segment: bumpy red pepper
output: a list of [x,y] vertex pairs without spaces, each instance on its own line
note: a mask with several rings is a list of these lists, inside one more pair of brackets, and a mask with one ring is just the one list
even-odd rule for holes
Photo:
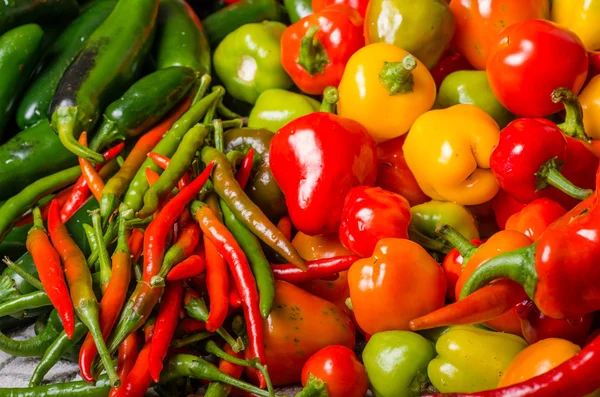
[[272,138],[270,152],[270,165],[273,174],[284,194],[291,219],[297,229],[306,234],[312,235],[337,233],[340,224],[343,202],[340,198],[345,196],[352,187],[363,185],[373,185],[376,178],[376,154],[375,143],[364,127],[357,122],[324,112],[317,112],[299,118],[287,124]]
[[528,204],[520,211],[512,215],[506,222],[506,229],[519,231],[527,236],[533,241],[537,240],[542,233],[555,221],[566,213],[565,208],[554,201],[547,198],[540,198]]
[[286,29],[281,38],[281,63],[296,85],[303,91],[309,94],[316,95],[321,94],[327,86],[338,86],[347,62],[352,55],[359,49],[364,46],[363,25],[363,19],[358,11],[345,4],[333,4],[320,11],[305,17]]
[[367,187],[355,187],[346,195],[339,232],[340,240],[345,247],[359,256],[366,257],[371,255],[378,241],[383,238],[408,238],[408,229],[411,219],[410,207],[408,201],[400,195],[379,188]]

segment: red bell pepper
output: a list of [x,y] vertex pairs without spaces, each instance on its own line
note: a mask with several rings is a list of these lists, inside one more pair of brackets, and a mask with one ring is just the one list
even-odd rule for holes
[[378,241],[383,238],[408,238],[408,229],[411,219],[410,207],[408,201],[400,195],[377,188],[361,186],[352,189],[346,196],[343,209],[339,232],[340,240],[345,247],[359,256],[364,257],[371,256]]
[[292,222],[299,231],[310,235],[338,233],[343,205],[342,198],[355,186],[374,184],[376,177],[376,150],[374,141],[365,128],[357,122],[324,112],[317,112],[299,118],[287,124],[272,138],[270,150],[270,166],[275,179],[284,193]]
[[520,211],[512,215],[506,222],[506,229],[519,231],[527,236],[533,241],[537,240],[542,233],[555,221],[567,212],[565,208],[556,202],[547,198],[540,198],[528,204]]
[[500,189],[498,193],[494,198],[491,203],[497,225],[501,230],[505,229],[506,223],[509,218],[514,214],[518,212],[524,208],[526,204],[521,203],[513,198],[513,197],[504,190]]
[[316,95],[321,94],[327,86],[338,86],[349,58],[359,49],[364,46],[363,25],[363,19],[358,11],[345,4],[333,4],[320,11],[305,17],[286,29],[281,38],[281,63],[296,85],[303,91],[309,94]]
[[551,94],[556,88],[565,87],[576,93],[583,87],[588,71],[588,58],[586,50],[582,42],[575,33],[549,21],[543,20],[529,20],[513,24],[505,29],[499,34],[487,60],[487,74],[493,92],[501,104],[511,112],[522,117],[543,117],[561,111],[560,105],[551,101]]

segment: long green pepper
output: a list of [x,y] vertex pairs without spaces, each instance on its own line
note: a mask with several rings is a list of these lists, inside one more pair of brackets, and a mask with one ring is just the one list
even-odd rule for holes
[[0,351],[16,356],[31,357],[38,356],[42,356],[45,352],[59,335],[62,330],[62,326],[60,319],[56,310],[53,310],[43,331],[39,334],[27,340],[15,340],[8,337],[2,333],[0,333]]
[[64,397],[79,397],[83,396],[90,397],[106,397],[111,387],[107,377],[101,377],[94,385],[83,381],[72,382],[25,388],[0,388],[0,397],[53,397],[57,396]]
[[0,304],[0,317],[8,315],[13,315],[28,310],[42,307],[51,306],[52,304],[46,292],[42,290],[43,291],[37,291],[20,296]]

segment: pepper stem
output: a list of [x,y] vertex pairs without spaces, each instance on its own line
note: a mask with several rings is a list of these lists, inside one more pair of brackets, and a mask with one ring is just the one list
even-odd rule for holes
[[308,381],[304,387],[295,397],[330,397],[326,387],[326,383],[320,379],[316,377],[310,372]]
[[65,148],[80,157],[97,164],[102,164],[106,161],[103,155],[92,150],[79,143],[76,138],[75,134],[79,135],[82,131],[80,125],[87,124],[79,120],[83,117],[77,107],[59,107],[52,116],[52,127],[57,133],[61,142]]
[[172,340],[172,346],[175,348],[180,348],[188,345],[194,343],[198,342],[211,337],[215,334],[214,333],[208,332],[199,332],[184,338]]
[[464,267],[472,255],[477,251],[477,247],[473,244],[459,232],[450,225],[442,225],[436,232],[440,235],[453,246],[457,249],[463,258],[463,267]]
[[[184,307],[189,316],[194,319],[205,322],[207,321],[209,314],[207,306],[202,298],[192,298]],[[229,332],[222,327],[219,327],[215,332],[220,335],[231,347],[234,352],[238,352],[244,350],[245,346],[241,338],[235,339],[233,337]]]
[[538,278],[535,266],[535,251],[536,245],[535,243],[530,246],[521,248],[510,252],[505,253],[491,259],[476,269],[463,286],[460,296],[460,300],[464,298],[492,281],[503,278],[509,278],[522,286],[529,297],[533,299],[535,294]]
[[417,67],[417,60],[413,55],[408,54],[399,62],[384,62],[384,65],[379,76],[380,81],[390,95],[413,93],[414,85],[414,78],[412,71]]
[[591,189],[584,189],[576,186],[561,174],[560,171],[562,164],[556,157],[554,157],[541,166],[538,172],[535,174],[536,178],[536,191],[552,186],[558,189],[568,195],[579,200],[583,200],[590,196],[593,192]]
[[583,113],[581,105],[577,96],[573,92],[566,88],[559,88],[552,91],[551,98],[554,103],[561,103],[564,105],[566,114],[565,121],[557,126],[566,134],[571,137],[576,138],[589,143],[591,140],[585,132],[583,121]]
[[30,284],[35,288],[41,291],[45,291],[43,286],[41,282],[35,277],[10,260],[8,256],[5,256],[3,260],[2,260],[6,266],[12,270],[18,275],[23,278],[26,282]]
[[414,227],[410,226],[408,230],[409,237],[411,241],[416,242],[424,248],[428,250],[439,252],[446,254],[452,249],[443,242],[433,239],[423,234]]
[[206,74],[205,74],[197,81],[199,81],[198,86],[198,90],[197,90],[194,98],[191,105],[192,106],[194,105],[204,97],[212,80],[210,75]]
[[117,245],[115,249],[115,253],[122,252],[130,252],[129,247],[127,241],[127,237],[126,233],[127,229],[126,225],[126,221],[124,217],[119,217],[118,224],[118,236]]
[[301,66],[312,76],[317,73],[323,73],[324,69],[330,62],[327,52],[319,40],[315,37],[317,32],[319,32],[319,28],[314,25],[310,25],[301,41],[299,54],[299,58],[297,63]]
[[37,206],[32,209],[33,221],[33,225],[32,229],[38,229],[44,231],[45,231],[41,214],[41,212],[38,206]]
[[104,115],[103,122],[98,131],[95,135],[91,141],[88,148],[94,151],[98,151],[108,146],[117,141],[122,141],[127,140],[125,134],[121,133],[118,129],[115,122],[109,119]]
[[223,123],[221,120],[217,119],[216,120],[212,120],[212,124],[214,129],[214,138],[215,148],[219,151],[223,153],[224,151],[223,132],[224,134],[223,127]]
[[112,275],[112,265],[104,241],[104,234],[102,230],[102,222],[99,208],[90,212],[92,219],[93,228],[97,245],[96,249],[99,257],[100,275],[101,285],[100,285],[102,293],[104,294]]
[[339,99],[339,92],[334,86],[329,86],[324,89],[323,94],[323,99],[320,108],[320,112],[335,113],[335,107]]

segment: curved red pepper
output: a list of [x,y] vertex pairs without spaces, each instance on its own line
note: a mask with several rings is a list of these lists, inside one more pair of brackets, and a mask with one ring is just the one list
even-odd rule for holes
[[544,231],[555,221],[567,212],[565,208],[556,202],[547,198],[540,198],[528,204],[520,211],[512,215],[506,222],[506,229],[519,231],[527,236],[533,241],[537,240]]
[[376,150],[374,141],[365,128],[357,122],[324,112],[317,112],[299,118],[287,124],[272,138],[270,150],[270,166],[274,177],[284,193],[292,222],[298,230],[306,234],[313,235],[338,233],[343,205],[342,199],[354,186],[374,184],[376,177]]
[[359,49],[364,46],[363,25],[363,19],[358,11],[345,4],[333,4],[320,11],[305,17],[286,29],[281,38],[281,63],[296,85],[304,92],[314,95],[320,95],[327,86],[338,86],[349,58]]

